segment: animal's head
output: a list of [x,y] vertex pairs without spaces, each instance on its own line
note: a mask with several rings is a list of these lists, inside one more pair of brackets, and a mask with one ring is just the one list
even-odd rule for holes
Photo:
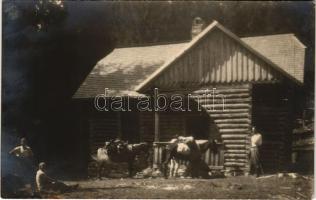
[[126,148],[126,145],[124,143],[120,142],[117,144],[117,152],[120,153],[124,152]]
[[179,143],[177,146],[177,153],[179,153],[185,155],[189,155],[191,153],[191,149],[190,148],[187,144],[183,143]]
[[115,147],[115,148],[117,152],[118,153],[122,153],[126,152],[128,144],[128,142],[123,141],[119,139],[117,139],[113,142]]
[[141,148],[142,152],[146,153],[150,153],[149,152],[152,148],[152,147],[148,142],[145,142],[141,143]]
[[105,147],[108,153],[108,154],[112,154],[116,153],[117,149],[116,145],[113,141],[113,140],[108,141],[110,142],[106,142]]
[[110,144],[109,140],[108,142],[107,140],[104,144],[104,147],[102,148],[107,148]]
[[142,153],[148,154],[151,148],[151,144],[150,146],[149,143],[145,142],[141,142],[143,143],[133,144],[131,145],[132,149],[133,152],[137,154]]

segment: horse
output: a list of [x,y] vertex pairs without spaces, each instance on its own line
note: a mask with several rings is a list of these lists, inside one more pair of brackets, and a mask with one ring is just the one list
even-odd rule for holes
[[[217,146],[215,141],[201,140],[194,140],[194,139],[190,141],[185,143],[181,142],[177,142],[170,145],[167,149],[167,153],[165,161],[163,164],[163,170],[165,178],[167,178],[167,166],[170,161],[171,163],[169,176],[174,177],[177,173],[179,167],[179,163],[184,162],[189,164],[189,172],[192,177],[198,177],[198,171],[203,169],[203,172],[209,172],[209,169],[206,163],[202,160],[201,156],[209,149],[215,152],[217,151]],[[204,173],[203,176],[207,176]]]
[[105,165],[113,163],[128,163],[128,167],[129,177],[133,177],[133,168],[136,156],[141,155],[139,154],[145,153],[147,160],[148,156],[150,147],[148,143],[130,144],[127,143],[120,140],[116,140],[116,141],[111,140],[110,142],[106,142],[105,146],[101,148],[98,149],[98,152],[96,160],[98,164],[98,176],[100,179],[100,172],[102,168]]

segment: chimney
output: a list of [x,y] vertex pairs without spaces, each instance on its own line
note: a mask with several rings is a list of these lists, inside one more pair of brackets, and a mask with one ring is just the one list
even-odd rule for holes
[[205,27],[205,23],[204,20],[203,20],[199,17],[195,17],[192,23],[191,38],[192,39],[200,33],[202,32]]

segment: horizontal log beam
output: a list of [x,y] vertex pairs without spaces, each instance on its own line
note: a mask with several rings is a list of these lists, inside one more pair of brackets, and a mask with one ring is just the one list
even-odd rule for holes
[[250,124],[251,122],[251,120],[247,118],[242,118],[244,119],[216,119],[213,121],[217,124],[226,123],[241,123]]
[[244,139],[245,140],[223,140],[223,143],[226,144],[246,144],[248,141]]
[[223,109],[216,110],[210,109],[209,108],[208,113],[215,114],[222,114],[237,113],[246,113],[250,111],[248,108],[244,108],[246,109],[228,109],[222,110]]
[[236,139],[234,138],[238,139],[237,138],[243,139],[248,137],[248,134],[222,134],[221,137],[223,139]]
[[225,153],[232,153],[235,154],[233,153],[241,154],[245,154],[249,151],[245,150],[238,150],[232,149],[229,149],[225,150]]
[[225,161],[224,166],[231,166],[242,167],[246,165],[244,163],[230,162],[226,162]]
[[243,172],[249,171],[249,166],[248,168],[246,164],[245,166],[240,167],[236,166],[225,166],[225,169],[229,171],[235,171],[237,167],[239,169],[237,170],[245,171]]
[[225,162],[235,162],[242,163],[246,163],[249,161],[247,159],[243,159],[233,158],[229,158],[225,159]]
[[229,153],[225,153],[224,155],[225,159],[228,158],[247,158],[248,155],[246,154],[237,154]]
[[[224,103],[224,109],[221,109],[223,108],[223,104],[221,103],[217,104],[209,104],[201,105],[203,108],[211,110],[212,108],[212,110],[216,110],[217,107],[218,108],[222,108],[220,109],[222,110],[234,108],[251,108],[251,105],[246,103],[244,103],[228,104]],[[213,109],[214,107],[215,109]]]
[[225,114],[215,114],[209,113],[210,117],[218,119],[223,118],[246,118],[250,119],[251,115],[248,113],[241,113]]
[[248,124],[218,124],[217,127],[222,128],[246,128],[246,129],[250,128],[250,125]]
[[226,148],[233,149],[246,149],[246,145],[236,144],[226,144],[224,145]]
[[222,133],[247,133],[251,130],[247,129],[220,129],[219,132]]

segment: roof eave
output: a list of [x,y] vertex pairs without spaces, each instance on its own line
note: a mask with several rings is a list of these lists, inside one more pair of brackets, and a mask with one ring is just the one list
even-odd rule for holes
[[307,47],[296,37],[293,33],[292,36],[293,39],[301,48],[306,49]]

